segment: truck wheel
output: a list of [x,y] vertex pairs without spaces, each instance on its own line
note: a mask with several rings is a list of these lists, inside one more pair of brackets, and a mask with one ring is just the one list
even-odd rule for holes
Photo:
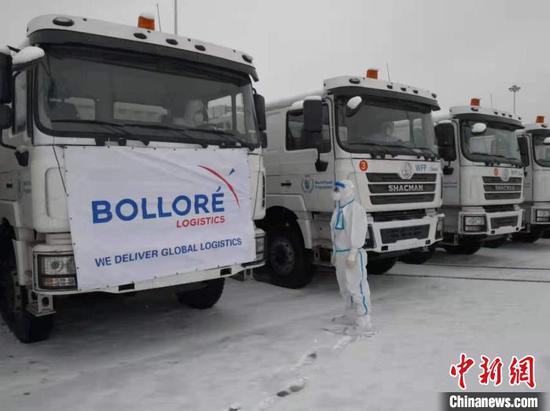
[[311,253],[304,248],[303,242],[299,234],[291,227],[277,227],[268,231],[268,248],[267,263],[271,277],[271,282],[276,285],[287,288],[296,289],[304,287],[311,282],[312,276],[312,264]]
[[423,264],[431,258],[435,252],[435,246],[430,246],[428,251],[424,251],[414,252],[408,254],[401,257],[400,260],[405,263],[418,265]]
[[223,292],[225,280],[223,277],[219,279],[211,280],[204,282],[204,287],[187,291],[178,292],[176,295],[180,303],[196,309],[208,309],[213,307],[219,300]]
[[550,238],[550,230],[547,230],[543,231],[542,239],[543,238],[547,239]]
[[508,239],[507,236],[505,236],[495,239],[484,240],[483,247],[490,248],[498,248],[505,244]]
[[481,243],[477,242],[473,242],[469,243],[464,243],[457,245],[443,245],[443,247],[449,254],[460,255],[472,255],[476,253],[481,247]]
[[30,343],[42,341],[49,338],[53,325],[53,316],[35,317],[26,310],[27,298],[27,292],[24,287],[20,287],[17,283],[17,274],[16,270],[8,265],[4,264],[0,273],[0,311],[5,322],[20,342],[25,343]]
[[379,275],[385,273],[391,269],[397,262],[397,258],[383,258],[372,260],[367,261],[367,274]]
[[528,233],[524,232],[514,233],[512,236],[513,240],[528,243],[534,243],[539,240],[543,236],[544,232],[540,231],[536,230],[538,231],[533,231]]

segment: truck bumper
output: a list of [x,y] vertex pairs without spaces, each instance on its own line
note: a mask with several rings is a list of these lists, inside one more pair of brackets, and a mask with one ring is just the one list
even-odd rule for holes
[[368,230],[368,237],[365,246],[367,251],[381,254],[415,249],[427,247],[442,239],[444,214],[436,214],[432,216],[427,216],[417,219],[387,221],[381,222],[369,221]]
[[256,260],[245,263],[205,270],[176,273],[158,278],[153,278],[135,283],[105,288],[84,291],[78,290],[78,280],[75,273],[72,281],[69,275],[57,284],[49,280],[48,276],[42,274],[41,262],[44,257],[52,257],[65,258],[73,256],[72,244],[38,244],[33,247],[33,264],[32,287],[33,292],[41,296],[69,295],[82,294],[90,292],[103,292],[117,294],[195,283],[219,278],[230,277],[244,271],[265,265],[265,232],[257,227],[255,231],[256,245]]
[[522,228],[525,232],[529,232],[537,230],[543,230],[550,229],[550,203],[540,203],[522,204],[523,214],[523,221]]
[[480,208],[479,211],[475,210],[469,211],[459,211],[458,216],[459,220],[458,224],[459,230],[458,232],[460,236],[494,236],[510,234],[520,231],[522,226],[522,222],[523,210],[519,208],[513,211],[491,212],[487,212]]

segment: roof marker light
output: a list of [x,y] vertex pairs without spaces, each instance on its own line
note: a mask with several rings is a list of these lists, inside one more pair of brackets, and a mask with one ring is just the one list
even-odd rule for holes
[[139,15],[138,20],[138,27],[141,28],[151,30],[155,30],[155,18],[153,14],[149,13],[143,13]]
[[541,115],[537,115],[536,119],[536,123],[539,124],[540,124],[544,123],[545,119],[545,116]]
[[369,68],[366,73],[366,78],[373,79],[378,79],[378,69],[373,68]]
[[480,105],[480,99],[478,98],[472,98],[470,104],[472,105],[470,106],[479,107]]

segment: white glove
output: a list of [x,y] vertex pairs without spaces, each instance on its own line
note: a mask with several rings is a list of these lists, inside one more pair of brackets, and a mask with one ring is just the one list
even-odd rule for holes
[[357,255],[357,251],[355,250],[353,250],[349,252],[349,253],[346,260],[346,264],[348,268],[351,268],[355,266]]

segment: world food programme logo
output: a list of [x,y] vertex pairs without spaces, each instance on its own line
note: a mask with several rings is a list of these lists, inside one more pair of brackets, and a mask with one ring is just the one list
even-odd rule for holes
[[508,182],[510,178],[510,170],[506,168],[502,171],[501,179],[505,182]]
[[411,163],[407,162],[405,162],[399,172],[400,177],[405,180],[407,180],[411,179],[414,173],[413,167],[412,167]]
[[305,176],[302,181],[302,188],[303,192],[307,193],[311,193],[313,191],[314,187],[314,181],[312,177],[310,176]]

